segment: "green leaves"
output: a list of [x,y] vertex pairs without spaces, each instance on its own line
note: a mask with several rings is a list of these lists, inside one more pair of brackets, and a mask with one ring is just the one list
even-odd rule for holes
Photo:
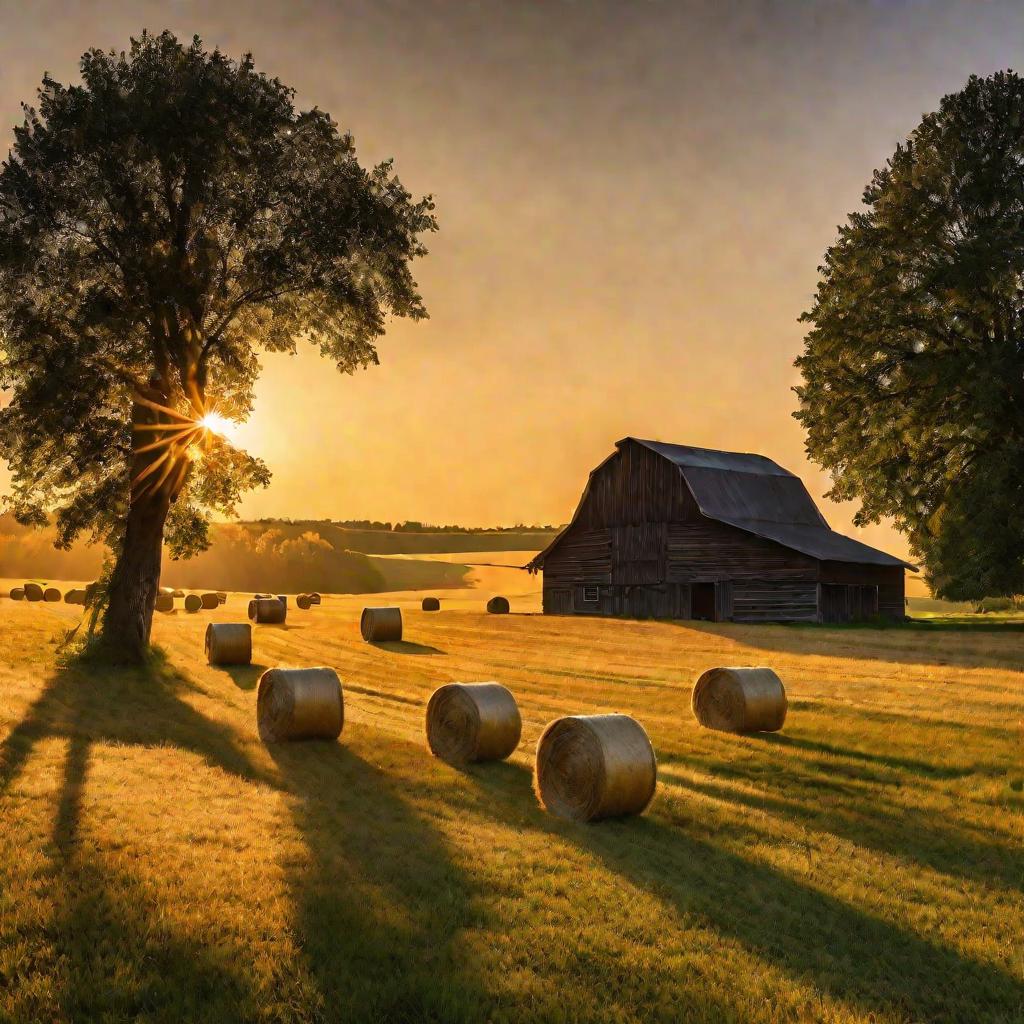
[[1017,479],[1024,477],[1024,143],[1024,80],[1009,71],[983,79],[972,77],[962,92],[944,97],[938,112],[928,115],[864,190],[865,211],[852,214],[825,258],[813,306],[801,319],[811,324],[801,358],[798,419],[806,428],[808,455],[832,472],[834,498],[861,500],[860,523],[891,517],[906,534],[942,597],[974,597],[1024,591],[1024,531],[1016,528]]

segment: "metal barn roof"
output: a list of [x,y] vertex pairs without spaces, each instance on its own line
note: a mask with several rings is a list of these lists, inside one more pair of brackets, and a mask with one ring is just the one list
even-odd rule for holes
[[800,479],[768,458],[760,455],[725,452],[626,437],[615,445],[618,449],[630,440],[649,449],[677,465],[702,514],[712,519],[773,541],[817,559],[916,568],[900,559],[831,530]]

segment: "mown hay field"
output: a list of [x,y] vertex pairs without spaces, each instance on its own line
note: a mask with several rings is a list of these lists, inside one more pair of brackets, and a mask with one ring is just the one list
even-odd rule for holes
[[[481,1021],[1021,1022],[1024,1014],[1024,632],[834,630],[565,619],[519,614],[488,616],[470,602],[433,614],[418,611],[419,596],[404,596],[405,639],[377,646],[361,642],[358,621],[363,599],[326,596],[320,609],[290,610],[287,627],[255,627],[252,667],[212,669],[201,660],[206,622],[244,620],[245,594],[210,612],[158,616],[155,631],[161,653],[142,671],[58,661],[57,641],[80,608],[0,601],[0,1020]],[[532,752],[545,723],[564,713],[627,712],[645,724],[659,758],[659,790],[644,817],[588,825],[563,823],[542,812],[531,789]],[[498,680],[519,697],[524,740],[510,762],[457,770],[428,755],[423,730],[425,702],[436,685],[451,681]],[[335,666],[345,685],[345,725],[340,741],[265,747],[256,732],[255,684],[266,665]],[[786,682],[791,708],[782,734],[742,738],[700,730],[690,715],[690,689],[702,669],[726,664],[769,664]]]

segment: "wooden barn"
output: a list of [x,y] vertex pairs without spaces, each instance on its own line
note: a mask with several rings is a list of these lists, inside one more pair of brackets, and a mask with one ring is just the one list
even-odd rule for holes
[[617,442],[615,451],[592,472],[570,525],[526,567],[543,573],[543,609],[550,614],[747,621],[799,621],[838,623],[880,616],[896,619],[905,616],[904,570],[915,566],[831,530],[800,479],[764,456],[732,453],[630,438]]

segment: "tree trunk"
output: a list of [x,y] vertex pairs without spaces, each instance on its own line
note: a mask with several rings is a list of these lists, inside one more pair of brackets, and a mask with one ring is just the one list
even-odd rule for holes
[[[144,657],[149,645],[155,601],[159,588],[164,527],[170,505],[183,484],[188,462],[184,447],[175,431],[179,424],[143,402],[137,401],[133,408],[133,455],[131,473],[131,494],[123,541],[109,584],[109,601],[103,623],[103,644],[117,660],[139,661]],[[160,390],[148,389],[140,396],[165,407],[168,400]],[[140,451],[162,437],[168,438],[168,443],[154,450]],[[165,424],[169,432],[150,429]],[[147,431],[135,429],[145,424]]]
[[103,622],[103,643],[119,660],[140,661],[148,650],[155,602],[160,582],[163,533],[169,502],[164,494],[132,499],[127,518],[123,544],[110,580],[108,605]]

